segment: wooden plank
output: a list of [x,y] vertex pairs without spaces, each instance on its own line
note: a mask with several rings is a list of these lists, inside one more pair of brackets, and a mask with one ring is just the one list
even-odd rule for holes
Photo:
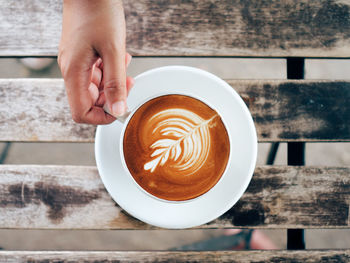
[[11,80],[0,79],[0,140],[5,141],[56,141],[69,142],[73,141],[84,142],[92,142],[94,139],[96,126],[80,124],[73,123],[64,86],[63,79],[9,79]]
[[[350,1],[318,0],[287,1],[271,0],[260,1],[218,0],[165,1],[159,0],[124,0],[127,28],[127,48],[133,56],[254,56],[281,57],[290,56],[313,57],[350,57]],[[60,0],[20,0],[14,1],[0,0],[0,56],[56,56],[57,52],[61,29],[61,17],[62,5]]]
[[259,141],[350,141],[350,81],[309,81],[305,80],[269,81],[244,81],[228,80],[229,84],[238,92],[245,101],[249,108],[253,117],[256,127]]
[[0,251],[0,261],[9,263],[14,262],[28,262],[32,263],[53,262],[116,262],[120,263],[125,262],[175,262],[179,263],[196,262],[218,262],[223,263],[228,262],[232,263],[265,262],[285,262],[302,263],[306,262],[310,263],[329,262],[350,262],[350,250],[343,250],[301,250],[297,251],[277,250],[263,251],[265,250],[241,251],[229,251],[197,252],[193,251],[187,252],[155,251],[77,251]]
[[[45,166],[25,165],[21,166],[3,165],[0,168],[0,228],[43,229],[150,229],[154,228],[131,217],[114,202],[106,191],[95,167],[67,166]],[[350,192],[350,167],[313,167],[263,166],[256,168],[252,181],[246,192],[238,203],[225,214],[219,218],[198,228],[230,228],[234,227],[255,228],[350,228],[350,212],[349,208]]]
[[[249,107],[255,122],[259,142],[278,141],[350,141],[350,81],[262,80],[228,80],[229,84],[238,91]],[[76,124],[72,121],[62,79],[0,79],[0,141],[31,141],[94,142],[95,126]]]

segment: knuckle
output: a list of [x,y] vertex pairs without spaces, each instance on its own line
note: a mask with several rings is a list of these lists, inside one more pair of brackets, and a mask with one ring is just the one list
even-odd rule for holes
[[64,79],[75,78],[76,76],[76,70],[77,66],[75,62],[71,60],[63,59],[62,58],[60,68],[62,76]]
[[65,78],[67,74],[67,67],[65,62],[64,61],[62,54],[59,54],[57,58],[57,60],[61,73],[63,78]]
[[108,56],[118,58],[116,57],[124,58],[126,53],[124,41],[118,37],[117,39],[116,37],[113,41],[107,42],[103,42],[103,45],[101,49],[102,57]]
[[60,66],[61,74],[64,79],[66,78],[67,74],[67,67],[63,64],[61,65]]
[[65,52],[64,50],[63,50],[59,52],[57,59],[58,64],[62,75],[64,79],[65,79],[71,76],[74,76],[75,73],[77,68],[81,65],[81,60],[77,54],[73,53],[70,51]]
[[65,54],[64,50],[61,45],[59,47],[57,59],[57,62],[61,70],[62,70],[62,66],[64,65],[63,60],[64,62],[64,54]]
[[121,45],[116,41],[111,41],[113,42],[104,43],[104,51],[108,53],[109,54],[113,54],[115,55],[121,53],[122,49],[121,51]]
[[73,112],[72,113],[72,118],[74,122],[79,123],[84,123],[84,119],[79,113]]
[[126,83],[120,80],[116,79],[112,79],[105,82],[104,87],[105,88],[107,92],[123,92],[126,88]]

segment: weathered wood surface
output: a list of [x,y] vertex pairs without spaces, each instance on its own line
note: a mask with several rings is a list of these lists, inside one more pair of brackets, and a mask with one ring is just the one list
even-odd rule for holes
[[[182,1],[124,0],[127,28],[127,48],[133,56],[268,56],[281,57],[290,56],[313,57],[350,57],[350,2],[345,0],[304,0],[300,1],[260,0],[245,1],[235,0],[198,0]],[[44,56],[56,56],[57,52],[61,29],[62,0],[19,0],[15,1],[1,0],[0,5],[0,56],[25,56],[29,55]]]
[[350,141],[350,82],[340,81],[307,81],[303,80],[289,81],[242,81],[230,80],[229,83],[241,96],[245,101],[251,111],[257,130],[259,141],[320,141],[324,140],[335,141]]
[[[106,191],[95,167],[63,166],[33,166],[25,165],[21,166],[1,165],[0,170],[0,228],[49,229],[149,229],[154,228],[129,216],[114,202]],[[327,168],[274,166],[276,167],[263,166],[256,168],[253,178],[246,192],[241,199],[234,207],[221,217],[198,228],[228,228],[233,227],[256,228],[350,228],[349,202],[350,198],[350,167]]]
[[127,262],[174,262],[181,263],[196,262],[218,262],[223,263],[227,262],[234,263],[238,262],[241,263],[256,262],[254,263],[270,262],[305,263],[303,262],[313,263],[328,262],[341,263],[350,262],[350,250],[301,250],[297,251],[275,250],[265,251],[262,250],[258,251],[227,251],[205,252],[178,252],[156,251],[130,251],[126,252],[98,251],[0,251],[0,261],[8,263],[19,262],[41,263],[46,262],[112,262],[118,263]]
[[63,79],[12,79],[10,80],[0,79],[0,141],[57,141],[68,142],[72,141],[91,142],[94,140],[95,132],[95,126],[82,124],[73,123],[65,91]]
[[[350,141],[350,81],[333,81],[279,80],[228,80],[229,84],[238,91],[248,105],[254,119],[259,141],[263,142],[270,141]],[[58,141],[69,142],[73,141],[90,142],[94,140],[95,126],[76,124],[72,121],[62,79],[0,79],[0,141]]]

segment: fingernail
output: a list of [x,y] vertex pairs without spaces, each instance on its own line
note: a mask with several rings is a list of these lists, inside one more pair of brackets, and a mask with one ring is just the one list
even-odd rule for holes
[[112,112],[115,117],[117,117],[123,115],[125,111],[126,106],[124,101],[119,101],[115,102],[112,106]]

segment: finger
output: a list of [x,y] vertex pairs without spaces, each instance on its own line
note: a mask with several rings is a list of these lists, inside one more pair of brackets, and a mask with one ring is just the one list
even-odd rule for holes
[[107,102],[107,106],[112,114],[116,117],[120,116],[124,114],[126,110],[126,99],[127,95],[126,80],[125,52],[121,51],[116,51],[113,49],[105,51],[102,54],[103,63],[104,87],[104,91],[106,98]]
[[99,95],[99,90],[97,86],[92,82],[91,82],[88,89],[91,97],[92,99],[92,105],[95,105],[98,99],[100,94]]
[[95,106],[102,107],[103,107],[106,102],[106,100],[105,95],[103,91],[101,91],[99,95],[99,97],[96,102],[95,105]]
[[128,76],[126,80],[127,90],[127,95],[129,95],[130,90],[133,88],[135,80],[134,82],[134,79],[132,77]]
[[[102,70],[102,78],[101,83],[99,87],[100,90],[103,89],[104,84],[105,80],[105,78],[103,76],[103,61],[99,59],[96,63],[98,67]],[[126,68],[129,66],[132,59],[132,56],[128,53],[126,53],[125,58],[125,62]]]
[[106,113],[103,109],[102,107],[94,106],[86,113],[85,118],[86,122],[92,124],[96,125],[103,124],[107,124],[111,123],[117,119],[111,115]]
[[98,58],[98,59],[95,64],[96,66],[97,67],[101,69],[102,71],[103,67],[103,63],[101,58]]
[[68,54],[64,61],[64,70],[63,74],[67,93],[68,100],[70,105],[73,120],[79,123],[82,123],[86,122],[84,118],[86,114],[91,108],[93,104],[93,100],[89,91],[91,77],[93,64],[96,62],[97,58],[92,50],[88,48],[80,48],[75,50],[73,54]]
[[[96,102],[95,101],[95,106],[103,107],[106,102],[106,100],[105,95],[103,91],[100,91],[99,96]],[[126,84],[127,82],[127,94],[129,94],[129,92],[132,88],[134,85],[134,79],[131,77],[127,77]]]
[[64,77],[68,100],[70,105],[73,120],[78,123],[101,124],[108,124],[114,121],[114,117],[104,112],[102,108],[95,107],[94,104],[98,98],[99,94],[97,86],[93,83],[91,81],[92,68],[97,59],[94,52],[86,49],[75,49],[74,54],[66,60],[64,75]]
[[[125,57],[125,61],[126,67],[128,67],[132,59],[132,56],[127,52]],[[99,58],[95,64],[96,66],[102,70],[103,70],[103,62],[101,58]]]
[[[127,51],[126,54],[125,59],[126,67],[128,67],[132,59],[132,57]],[[103,62],[101,58],[100,58],[96,61],[95,65],[101,69],[102,71],[103,67]]]
[[95,62],[95,65],[93,67],[91,81],[93,83],[98,87],[100,86],[102,78],[102,71],[96,64]]

